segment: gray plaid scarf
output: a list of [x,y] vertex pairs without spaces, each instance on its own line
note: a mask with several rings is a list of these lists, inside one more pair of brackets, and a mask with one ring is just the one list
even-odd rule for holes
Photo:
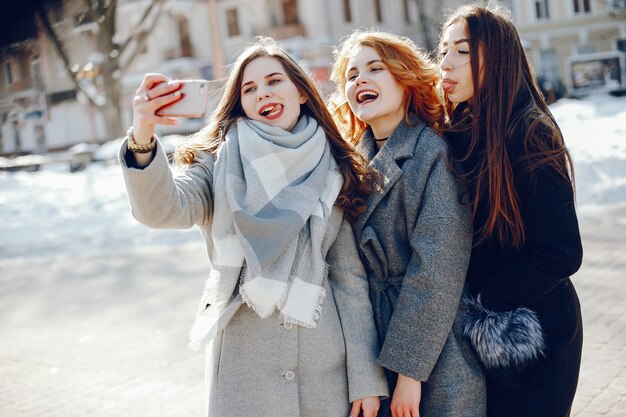
[[[343,179],[332,156],[324,131],[314,118],[303,115],[291,132],[248,119],[241,119],[230,129],[218,155],[214,171],[213,191],[214,195],[214,210],[212,222],[212,269],[202,302],[203,307],[217,301],[222,306],[212,313],[200,312],[192,331],[192,341],[215,336],[216,332],[222,330],[243,301],[262,318],[268,318],[277,308],[285,321],[307,327],[316,327],[320,319],[321,305],[325,292],[323,287],[326,265],[322,252],[322,244],[331,210],[341,188]],[[239,280],[239,294],[232,298]]]

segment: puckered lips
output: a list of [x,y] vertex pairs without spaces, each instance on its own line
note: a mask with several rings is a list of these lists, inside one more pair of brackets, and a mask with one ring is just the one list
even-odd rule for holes
[[365,90],[361,90],[357,91],[356,96],[356,100],[358,104],[366,104],[374,101],[378,98],[379,94],[377,92],[370,89],[363,89]]
[[457,82],[449,78],[444,78],[441,83],[441,86],[443,90],[447,93],[451,93],[454,89],[454,88],[457,84]]
[[283,114],[284,110],[284,106],[279,103],[268,103],[260,108],[258,112],[261,116],[267,119],[272,120],[279,118]]

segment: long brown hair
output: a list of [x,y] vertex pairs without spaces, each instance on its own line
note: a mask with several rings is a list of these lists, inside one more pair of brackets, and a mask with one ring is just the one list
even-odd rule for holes
[[[469,185],[469,196],[476,216],[479,202],[486,198],[489,209],[486,221],[475,233],[477,237],[476,246],[492,235],[503,245],[519,249],[525,243],[525,231],[518,194],[514,178],[514,170],[521,169],[528,173],[545,166],[553,167],[573,188],[573,167],[570,156],[564,144],[562,134],[539,89],[516,28],[503,10],[474,4],[461,7],[443,24],[442,33],[453,24],[464,24],[467,32],[474,90],[474,95],[470,101],[460,106],[452,103],[446,98],[446,105],[451,118],[450,132],[469,131],[471,135],[463,155],[457,155],[457,160],[462,163],[479,157],[476,169],[458,175]],[[479,60],[481,53],[484,59],[480,69]]]
[[330,100],[330,109],[345,137],[354,144],[358,143],[367,126],[365,122],[359,120],[350,109],[345,93],[346,71],[351,52],[357,47],[364,46],[373,48],[379,55],[393,76],[404,90],[405,120],[409,123],[411,114],[416,114],[427,124],[437,130],[442,126],[445,120],[445,110],[437,89],[440,78],[436,65],[430,61],[424,53],[408,38],[384,32],[357,30],[344,39],[339,47],[334,51],[335,59],[332,70],[331,79],[336,83],[337,87]]
[[260,57],[272,57],[280,62],[289,78],[297,88],[307,99],[301,106],[301,114],[306,114],[314,118],[324,130],[332,153],[345,180],[335,204],[343,209],[347,219],[351,222],[366,209],[365,200],[368,194],[372,191],[375,181],[362,156],[356,152],[352,146],[343,140],[321,96],[312,80],[295,60],[273,40],[269,38],[257,38],[252,45],[245,49],[238,57],[232,67],[223,88],[221,97],[209,124],[197,133],[193,141],[184,143],[177,148],[175,156],[176,162],[187,166],[195,161],[196,152],[201,151],[216,154],[225,138],[225,134],[236,122],[238,118],[245,117],[245,113],[241,104],[241,84],[244,70],[249,63]]

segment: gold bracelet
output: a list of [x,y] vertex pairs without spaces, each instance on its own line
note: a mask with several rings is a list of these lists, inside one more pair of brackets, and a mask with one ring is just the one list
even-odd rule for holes
[[151,153],[154,149],[156,144],[154,136],[151,137],[150,143],[145,145],[141,145],[137,144],[135,140],[133,135],[132,126],[127,130],[127,147],[131,152],[136,153]]

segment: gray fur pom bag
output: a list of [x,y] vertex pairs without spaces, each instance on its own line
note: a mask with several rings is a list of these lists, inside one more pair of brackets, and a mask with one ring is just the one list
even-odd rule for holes
[[477,300],[464,293],[463,302],[466,311],[463,320],[463,334],[469,340],[485,370],[491,370],[509,368],[521,368],[543,356],[545,349],[545,342],[541,325],[535,312],[527,308],[521,307],[512,311],[494,312],[487,309]]

